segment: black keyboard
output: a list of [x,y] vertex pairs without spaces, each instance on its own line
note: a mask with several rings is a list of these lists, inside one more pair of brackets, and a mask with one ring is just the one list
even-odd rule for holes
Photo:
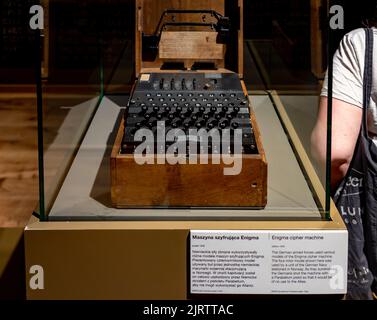
[[[258,151],[252,126],[250,121],[249,102],[243,91],[238,75],[233,73],[213,74],[195,73],[189,72],[187,73],[157,73],[141,75],[130,98],[125,114],[125,132],[122,145],[121,154],[133,154],[140,142],[135,141],[135,134],[142,129],[148,129],[154,135],[156,144],[155,153],[166,152],[175,141],[166,142],[165,138],[164,150],[161,150],[161,144],[158,145],[159,141],[158,128],[164,126],[165,132],[177,132],[185,134],[188,154],[193,138],[192,132],[204,129],[209,133],[214,129],[218,130],[221,140],[230,139],[228,144],[224,144],[228,150],[221,150],[225,147],[222,142],[219,147],[208,142],[208,150],[200,151],[208,154],[219,153],[235,153],[233,142],[235,137],[242,139],[241,154],[257,154]],[[199,147],[202,147],[198,138],[197,142]]]

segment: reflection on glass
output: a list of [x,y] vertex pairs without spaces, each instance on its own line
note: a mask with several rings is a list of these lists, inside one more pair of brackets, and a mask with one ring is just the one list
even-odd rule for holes
[[[75,157],[85,151],[88,155],[96,151],[102,155],[99,164],[102,169],[97,172],[95,182],[103,181],[87,192],[96,202],[96,209],[111,217],[112,211],[108,188],[109,182],[104,165],[108,166],[109,155],[128,97],[135,75],[135,6],[132,0],[120,0],[109,3],[96,1],[78,3],[74,1],[49,1],[48,12],[49,28],[44,31],[44,72],[43,85],[44,149],[47,211],[57,198],[67,174],[75,165]],[[268,197],[269,201],[267,207],[275,217],[283,217],[289,212],[297,216],[303,215],[317,219],[321,217],[325,192],[316,181],[318,175],[324,180],[324,169],[317,166],[311,155],[310,140],[317,116],[320,91],[327,63],[327,42],[323,19],[323,9],[326,1],[269,1],[244,1],[244,76],[258,120],[269,165]],[[104,139],[90,136],[97,122],[109,131]],[[104,118],[97,120],[101,116],[113,119],[108,128]],[[73,204],[69,209],[76,209]]]

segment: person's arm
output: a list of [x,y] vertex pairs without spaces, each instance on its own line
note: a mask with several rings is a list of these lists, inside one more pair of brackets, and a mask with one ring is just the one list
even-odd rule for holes
[[[333,99],[332,122],[332,148],[331,157],[332,177],[331,182],[333,189],[339,184],[346,174],[353,157],[354,152],[360,131],[362,116],[362,109],[356,106],[337,99]],[[321,97],[317,122],[311,137],[312,153],[324,172],[326,166],[327,112],[327,106],[328,104],[327,97]]]

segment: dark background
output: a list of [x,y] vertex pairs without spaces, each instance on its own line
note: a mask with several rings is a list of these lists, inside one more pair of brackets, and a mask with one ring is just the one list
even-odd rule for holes
[[[49,82],[54,83],[98,83],[101,77],[99,69],[102,64],[104,72],[102,80],[109,82],[126,51],[128,51],[128,68],[123,67],[127,74],[124,81],[131,81],[134,63],[133,54],[134,24],[134,0],[51,0],[49,13],[50,19]],[[244,0],[244,22],[245,39],[270,41],[274,49],[279,54],[289,70],[298,70],[310,73],[311,48],[310,43],[310,0]],[[33,32],[29,28],[29,8],[38,1],[32,0],[0,0],[0,83],[34,83],[34,61],[32,52],[35,45]],[[332,39],[334,47],[345,33],[360,26],[363,18],[374,15],[376,1],[366,0],[361,1],[339,0],[330,0],[330,4],[341,4],[345,10],[345,30],[334,32]],[[246,69],[246,73],[255,71]],[[324,52],[328,49],[324,47]]]

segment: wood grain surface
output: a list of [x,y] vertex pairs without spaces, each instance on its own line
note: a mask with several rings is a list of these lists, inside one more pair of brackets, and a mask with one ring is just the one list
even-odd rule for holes
[[28,94],[21,98],[16,98],[3,93],[0,96],[0,128],[1,132],[0,137],[0,227],[21,227],[25,225],[30,217],[37,203],[38,199],[37,191],[38,187],[37,143],[37,123],[36,100],[33,94]]
[[217,36],[217,32],[193,31],[166,31],[162,32],[159,49],[159,55],[160,59],[165,59],[184,60],[186,59],[211,61],[216,60],[223,60],[225,53],[225,45],[216,43]]
[[[6,85],[0,87],[0,227],[24,227],[36,208],[39,200],[38,187],[38,155],[37,132],[37,104],[34,86],[18,86]],[[70,108],[90,99],[96,94],[93,89],[81,86],[72,87],[47,85],[44,89],[44,150],[48,149],[55,140]],[[50,192],[49,187],[57,181],[55,177],[61,166],[67,149],[72,149],[76,147],[68,143],[59,145],[59,150],[49,155],[45,160],[45,175],[46,193]]]
[[[211,58],[209,54],[205,60],[202,56],[190,59],[184,59],[180,55],[188,55],[192,50],[188,49],[190,46],[190,41],[181,46],[181,51],[175,59],[172,49],[169,52],[169,58],[162,58],[158,57],[153,61],[143,61],[142,54],[142,33],[147,34],[154,34],[157,26],[163,13],[166,9],[183,9],[187,10],[192,9],[198,10],[202,9],[209,10],[213,10],[223,15],[225,14],[225,0],[162,0],[136,0],[136,15],[135,28],[137,31],[135,37],[135,64],[137,77],[141,73],[150,68],[157,70],[163,65],[164,61],[175,60],[184,61],[186,68],[191,68],[193,60],[204,60],[214,62],[218,68],[225,68],[225,60],[217,57]],[[241,78],[243,78],[243,4],[243,0],[238,0],[240,11],[240,21],[241,29],[238,35],[239,44],[238,61],[238,71]],[[172,15],[163,21],[170,22],[174,21],[179,22],[204,22],[199,19],[203,16],[196,14],[177,14],[172,21]],[[185,27],[184,31],[208,31],[208,27]],[[207,14],[205,20],[207,22],[213,19]],[[224,54],[229,55],[229,50],[224,49]],[[177,44],[175,47],[180,48]],[[178,50],[173,50],[177,53]]]
[[[137,6],[143,7],[143,11],[142,20],[143,31],[148,34],[154,33],[159,21],[161,16],[166,9],[173,9],[188,10],[193,9],[197,10],[206,9],[214,10],[221,14],[224,14],[224,0],[184,0],[186,1],[178,0],[165,0],[161,1],[151,0],[137,0]],[[188,21],[196,21],[198,14],[180,14],[175,17],[175,21],[179,22]]]

